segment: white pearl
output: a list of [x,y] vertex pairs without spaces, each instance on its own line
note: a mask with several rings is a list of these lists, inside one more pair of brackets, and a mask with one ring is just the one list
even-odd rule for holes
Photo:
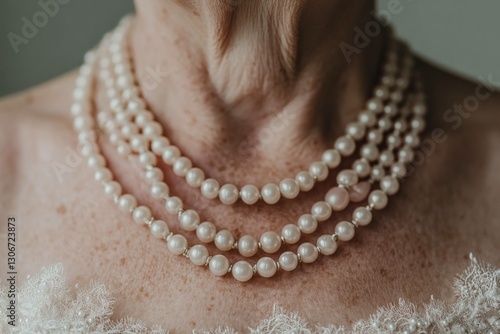
[[165,204],[166,209],[169,214],[177,214],[180,209],[182,209],[183,205],[183,204],[182,200],[178,197],[177,196],[173,196],[166,199]]
[[418,132],[422,132],[425,128],[425,120],[422,118],[418,117],[411,120],[411,128],[416,131]]
[[139,126],[143,126],[149,122],[153,119],[153,115],[151,112],[143,110],[144,111],[138,111],[135,118],[135,123]]
[[200,218],[197,212],[191,209],[184,211],[180,216],[179,222],[181,227],[182,228],[187,231],[195,231],[198,226],[200,222]]
[[292,199],[296,197],[299,193],[300,190],[298,185],[296,181],[290,178],[286,178],[281,181],[279,185],[282,196],[288,199]]
[[217,197],[218,197],[219,191],[219,182],[214,179],[207,179],[201,183],[201,192],[204,197],[208,199],[213,199]]
[[257,253],[258,249],[258,243],[256,239],[251,236],[247,235],[241,237],[238,241],[238,247],[239,253],[243,256],[247,257],[251,257],[255,255]]
[[234,237],[229,230],[220,230],[215,236],[215,237],[214,241],[217,248],[223,251],[228,251],[232,249],[234,245],[235,241]]
[[202,183],[205,179],[205,175],[203,171],[201,169],[197,168],[192,168],[187,171],[186,176],[186,181],[188,185],[194,188],[196,188],[200,187]]
[[234,278],[239,281],[241,282],[245,282],[251,279],[253,275],[253,269],[251,265],[248,262],[244,261],[237,261],[232,267],[231,272]]
[[400,136],[395,134],[391,134],[387,136],[387,143],[389,147],[391,147],[396,148],[400,146],[402,142]]
[[88,157],[87,162],[89,167],[94,168],[104,167],[105,166],[105,162],[104,157],[100,154],[93,154]]
[[406,167],[404,163],[395,163],[391,168],[391,173],[397,177],[400,178],[404,178],[402,177],[406,176],[407,171]]
[[334,149],[325,150],[322,156],[322,160],[330,169],[335,168],[340,164],[341,161],[341,157],[340,153],[336,150]]
[[167,138],[163,137],[157,137],[152,140],[151,147],[152,151],[156,154],[160,156],[162,156],[165,150],[169,145],[170,144]]
[[132,215],[135,222],[140,224],[144,223],[151,218],[151,212],[149,208],[144,206],[139,206],[134,209]]
[[196,245],[192,247],[191,247],[188,253],[189,258],[192,262],[194,264],[199,266],[204,265],[205,265],[209,255],[208,251],[206,247],[202,245]]
[[391,117],[395,116],[398,112],[398,108],[396,104],[392,102],[384,106],[383,110],[386,115]]
[[379,144],[381,143],[383,139],[383,135],[382,131],[377,129],[374,129],[369,132],[367,137],[369,142],[371,142],[375,144]]
[[104,190],[106,197],[111,198],[113,198],[117,196],[120,196],[122,192],[122,188],[120,184],[114,181],[109,181],[111,182],[106,182],[104,185]]
[[375,125],[377,120],[375,113],[372,111],[364,111],[360,113],[358,117],[359,122],[366,125],[366,126],[371,127]]
[[279,258],[279,260],[280,268],[284,270],[285,271],[292,271],[297,268],[298,263],[298,259],[296,254],[292,252],[289,251],[282,253]]
[[378,159],[379,155],[379,151],[377,146],[373,143],[368,143],[364,145],[363,145],[360,153],[361,157],[366,159],[369,161],[374,161]]
[[358,183],[358,175],[352,170],[344,170],[340,172],[339,172],[337,176],[337,181],[339,185],[343,185],[347,187],[352,186]]
[[229,264],[230,266],[228,259],[223,255],[219,255],[219,254],[212,257],[209,262],[209,268],[212,273],[217,276],[221,276],[225,275],[228,272],[229,268]]
[[317,259],[318,255],[318,250],[314,244],[307,242],[302,244],[298,247],[297,254],[301,256],[302,262],[307,263],[311,263],[315,261]]
[[371,167],[369,163],[366,160],[362,159],[357,159],[353,164],[353,169],[359,177],[363,178],[369,175],[371,171]]
[[353,215],[353,220],[360,226],[364,226],[368,225],[371,221],[372,219],[372,215],[371,211],[364,207],[359,207],[354,210]]
[[322,181],[326,179],[328,177],[329,171],[328,167],[325,163],[321,161],[317,161],[312,163],[309,168],[309,172],[311,176],[316,177],[317,181]]
[[399,119],[394,122],[394,129],[400,132],[403,132],[407,130],[408,125],[406,121],[402,119]]
[[335,228],[335,232],[340,240],[344,241],[348,241],[352,239],[354,237],[355,231],[355,226],[350,222],[346,221],[342,221],[337,224]]
[[281,196],[280,190],[278,186],[275,184],[269,183],[264,186],[261,190],[261,196],[265,203],[270,204],[274,204],[278,202]]
[[377,86],[374,90],[374,95],[377,97],[382,99],[383,100],[389,97],[389,91],[387,87],[383,86]]
[[337,244],[334,238],[330,235],[323,235],[317,239],[317,247],[321,253],[321,254],[326,255],[331,255],[335,252],[337,248]]
[[106,182],[111,181],[112,177],[112,173],[111,172],[108,168],[102,167],[100,168],[98,168],[94,173],[94,177],[97,182]]
[[203,242],[208,243],[213,242],[217,231],[215,226],[213,223],[206,221],[207,222],[203,222],[197,227],[196,232],[196,234],[199,240]]
[[241,188],[240,195],[243,202],[249,205],[255,204],[259,199],[259,189],[254,185],[246,185]]
[[120,142],[117,146],[117,151],[119,155],[125,157],[130,155],[131,154],[131,150],[130,145],[129,145],[124,142]]
[[[129,138],[133,136],[138,134],[139,130],[137,126],[136,125],[131,123],[132,124],[125,124],[121,129],[121,133],[125,138]],[[129,114],[122,113],[117,115],[122,115],[122,116],[116,119],[120,122],[126,122],[130,121],[124,118],[131,118],[130,114]]]
[[408,133],[404,138],[405,143],[411,147],[415,148],[416,147],[420,145],[420,139],[417,134],[413,133]]
[[118,206],[121,211],[128,212],[132,212],[132,210],[136,207],[137,203],[136,198],[129,194],[123,194],[118,200]]
[[281,246],[281,240],[280,235],[273,231],[267,231],[261,235],[260,240],[261,248],[267,253],[274,253],[278,251]]
[[382,179],[385,175],[385,171],[383,167],[379,165],[375,165],[377,166],[373,166],[371,172],[371,176],[374,180],[378,181]]
[[163,172],[158,168],[154,167],[154,168],[146,170],[144,176],[145,174],[145,180],[151,185],[162,180],[164,176]]
[[414,156],[413,150],[409,147],[405,147],[401,149],[398,154],[399,160],[402,162],[410,162],[413,160]]
[[147,137],[148,138],[154,138],[161,135],[163,131],[163,130],[160,124],[156,122],[149,122],[143,125],[143,135]]
[[180,157],[180,151],[176,146],[170,145],[171,146],[167,146],[164,150],[162,157],[163,160],[166,164],[171,165],[176,161],[176,159]]
[[187,249],[188,245],[186,238],[181,235],[177,234],[172,236],[171,236],[167,242],[167,246],[170,252],[175,255],[179,255],[183,254],[186,249]]
[[177,175],[183,177],[187,175],[188,170],[192,168],[192,163],[190,159],[186,157],[179,157],[174,161],[173,166],[173,172]]
[[300,240],[301,235],[301,231],[299,227],[297,225],[293,224],[288,224],[283,227],[281,234],[283,238],[287,244],[294,244]]
[[386,167],[390,166],[394,161],[394,156],[392,152],[390,151],[383,151],[380,155],[379,160],[382,165]]
[[239,195],[238,190],[236,186],[232,184],[225,184],[220,188],[219,193],[219,198],[222,203],[228,205],[234,204],[238,199]]
[[157,199],[162,198],[169,195],[169,188],[167,184],[163,182],[155,182],[151,187],[151,193],[152,197]]
[[132,149],[136,152],[141,152],[147,149],[148,140],[144,137],[140,135],[134,135],[130,140],[130,145]]
[[347,136],[344,136],[340,137],[336,140],[334,145],[335,147],[339,152],[342,156],[348,156],[352,154],[354,152],[356,145],[352,138],[346,137]]
[[387,205],[388,201],[387,195],[382,191],[380,190],[375,190],[370,193],[368,200],[369,204],[373,206],[374,208],[378,210],[382,209]]
[[390,176],[385,176],[380,182],[380,189],[389,195],[393,195],[396,194],[399,189],[399,184],[398,180]]
[[299,187],[300,191],[304,191],[305,192],[310,190],[314,187],[315,181],[314,179],[309,172],[305,171],[300,171],[296,176],[296,181]]
[[328,220],[331,216],[332,212],[332,208],[327,202],[323,201],[318,201],[312,206],[311,213],[312,215],[317,221],[322,222]]
[[382,111],[383,105],[383,104],[380,98],[375,97],[370,99],[366,102],[366,105],[367,109],[376,113],[380,113]]
[[305,234],[310,234],[315,232],[318,226],[318,222],[317,219],[310,214],[302,214],[297,221],[297,225],[300,230],[298,236],[299,239],[300,237],[300,231]]
[[346,128],[346,133],[352,137],[353,139],[358,140],[362,139],[365,133],[365,128],[362,124],[355,122],[348,124]]
[[157,159],[155,155],[151,152],[147,151],[142,153],[139,155],[139,162],[144,166],[150,165],[154,165],[157,163]]
[[268,257],[264,257],[260,259],[259,259],[256,265],[257,271],[261,277],[269,278],[275,275],[275,274],[277,270],[277,265],[275,261],[272,258]]
[[153,221],[150,227],[152,235],[156,238],[165,238],[170,232],[168,226],[165,221],[160,220],[157,220]]

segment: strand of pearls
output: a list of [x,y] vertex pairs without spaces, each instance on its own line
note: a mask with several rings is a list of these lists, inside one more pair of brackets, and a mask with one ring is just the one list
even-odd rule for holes
[[[382,135],[375,131],[371,131],[375,124],[385,123],[402,99],[404,89],[408,87],[411,64],[404,61],[399,77],[394,76],[398,70],[398,44],[392,39],[387,53],[380,84],[374,89],[373,97],[366,102],[366,110],[360,113],[358,121],[347,125],[345,134],[336,140],[332,148],[322,153],[321,160],[311,163],[307,171],[300,171],[295,178],[285,178],[277,183],[268,183],[259,189],[256,185],[248,184],[239,188],[233,183],[221,184],[215,179],[206,177],[206,173],[202,169],[193,166],[192,160],[182,155],[180,149],[174,145],[162,134],[163,130],[160,124],[153,119],[153,114],[146,109],[146,103],[140,95],[140,89],[135,81],[126,41],[129,24],[125,22],[123,30],[115,33],[115,37],[109,48],[110,56],[100,61],[104,68],[99,75],[106,82],[113,80],[111,76],[116,75],[115,85],[107,89],[110,100],[110,108],[123,125],[112,134],[111,140],[118,143],[120,152],[125,156],[131,152],[142,153],[151,145],[152,149],[166,164],[171,166],[175,175],[183,177],[190,187],[197,188],[206,199],[218,199],[228,206],[240,200],[249,205],[262,201],[267,204],[276,204],[281,198],[294,199],[301,191],[305,192],[311,190],[318,181],[323,181],[329,176],[329,170],[339,167],[342,159],[352,155],[356,149],[356,142],[369,138],[377,138]],[[149,156],[144,155],[146,159],[153,160]],[[106,120],[106,113],[101,118]]]
[[[85,55],[85,62],[80,69],[73,96],[75,101],[70,110],[74,116],[74,127],[78,134],[81,154],[87,158],[88,165],[94,170],[94,178],[103,185],[105,194],[113,200],[120,210],[130,213],[135,222],[149,227],[153,236],[166,240],[168,249],[171,253],[189,258],[193,264],[208,267],[211,272],[218,276],[222,276],[230,272],[235,279],[242,282],[248,281],[257,274],[266,278],[274,276],[278,270],[292,271],[301,263],[312,263],[318,258],[319,254],[330,255],[335,253],[338,241],[350,241],[354,236],[356,227],[368,225],[372,219],[372,211],[382,209],[388,204],[388,196],[395,194],[399,188],[399,179],[405,176],[405,164],[411,161],[413,157],[413,149],[418,146],[419,134],[425,126],[423,116],[426,110],[424,100],[424,96],[419,78],[415,76],[415,87],[416,93],[410,95],[408,99],[409,103],[402,110],[403,115],[411,114],[412,118],[408,126],[410,130],[404,137],[404,142],[390,146],[391,150],[398,147],[396,157],[393,162],[382,166],[377,176],[380,189],[372,190],[368,196],[368,205],[355,208],[351,221],[344,221],[337,223],[334,234],[326,234],[319,237],[316,243],[304,242],[298,247],[296,252],[287,251],[282,253],[277,260],[267,257],[262,257],[253,265],[244,260],[231,264],[225,255],[218,254],[211,256],[204,245],[196,245],[189,247],[187,240],[183,235],[171,233],[164,221],[154,219],[151,215],[151,210],[146,206],[138,206],[136,198],[129,194],[122,194],[121,185],[113,180],[112,172],[106,168],[106,158],[101,154],[97,141],[94,120],[91,114],[92,77],[95,70],[96,54],[92,51]],[[395,127],[394,134],[404,131]],[[386,168],[390,171],[390,175],[385,175]],[[124,29],[122,24],[116,30]]]

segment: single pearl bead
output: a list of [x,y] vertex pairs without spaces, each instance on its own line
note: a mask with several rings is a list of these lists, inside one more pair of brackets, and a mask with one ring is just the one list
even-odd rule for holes
[[140,224],[145,223],[146,223],[147,220],[151,218],[151,213],[150,209],[144,206],[139,206],[134,209],[132,215],[135,222]]
[[115,198],[116,196],[120,196],[122,192],[122,188],[120,184],[114,181],[109,181],[111,182],[106,182],[104,185],[104,190],[106,197],[111,198]]
[[147,183],[151,185],[162,180],[164,176],[163,172],[158,168],[155,167],[151,169],[145,171],[145,179]]
[[246,185],[241,188],[240,195],[243,202],[249,205],[255,204],[259,199],[259,192],[258,188],[254,185]]
[[422,118],[418,117],[411,120],[411,124],[410,124],[412,129],[418,132],[422,132],[425,128],[425,120]]
[[351,201],[356,203],[359,202],[363,201],[367,197],[370,190],[371,186],[369,182],[363,181],[349,188],[349,196]]
[[298,259],[296,254],[292,252],[289,251],[282,253],[279,258],[279,260],[280,268],[284,270],[285,271],[292,271],[297,268],[298,263]]
[[331,255],[335,252],[337,248],[337,244],[334,238],[330,235],[323,235],[317,239],[317,247],[321,253],[321,254],[326,255]]
[[298,185],[296,181],[290,178],[286,178],[281,181],[279,185],[282,196],[288,199],[292,199],[296,197],[299,193],[300,190]]
[[163,153],[162,158],[165,163],[169,165],[173,165],[173,164],[176,160],[176,159],[180,157],[180,151],[176,146],[170,145],[165,148]]
[[371,222],[372,218],[372,214],[370,210],[369,210],[365,207],[357,207],[353,213],[353,220],[360,226],[365,226],[369,224]]
[[349,187],[354,185],[359,182],[358,181],[358,175],[352,170],[344,170],[340,172],[339,172],[337,176],[337,181],[339,185],[345,185],[343,186]]
[[238,189],[235,185],[231,184],[225,184],[220,188],[219,193],[219,198],[222,203],[228,205],[234,204],[238,199],[239,196]]
[[207,222],[203,222],[199,225],[198,226],[196,230],[196,234],[199,240],[203,242],[208,243],[213,242],[217,231],[215,226],[213,223],[206,221]]
[[324,152],[322,156],[322,161],[331,169],[335,168],[340,164],[341,160],[341,156],[339,152],[334,149],[330,149],[325,151]]
[[155,155],[151,152],[147,151],[148,152],[144,152],[139,155],[139,161],[141,165],[146,166],[150,165],[154,165],[157,163],[157,159]]
[[352,138],[346,137],[347,136],[343,136],[341,137],[340,137],[336,140],[334,145],[335,147],[339,152],[342,156],[347,156],[351,155],[354,151],[356,146],[355,143]]
[[380,182],[380,189],[389,195],[393,195],[396,194],[399,189],[399,184],[398,180],[390,176],[385,176]]
[[404,138],[405,143],[411,147],[415,148],[416,147],[420,145],[420,139],[417,134],[413,133],[408,133]]
[[382,179],[385,175],[385,168],[384,170],[383,166],[377,165],[375,166],[373,166],[371,172],[371,177],[376,181],[378,181]]
[[399,178],[402,178],[406,176],[407,169],[404,163],[395,163],[391,168],[391,173],[395,176]]
[[332,212],[332,208],[331,207],[327,202],[323,201],[318,201],[312,206],[311,213],[314,218],[318,221],[320,222],[328,220],[331,216]]
[[126,143],[122,141],[123,142],[118,143],[117,147],[117,151],[120,156],[125,157],[126,157],[131,154],[131,146]]
[[102,167],[96,170],[94,174],[94,177],[97,182],[106,182],[111,181],[112,177],[112,173],[111,172],[108,168]]
[[169,145],[170,144],[167,138],[163,137],[157,137],[153,139],[151,144],[151,148],[154,153],[160,156],[162,156],[165,151],[165,150]]
[[366,105],[367,109],[376,113],[380,113],[382,111],[383,105],[382,100],[379,98],[375,97],[370,99],[366,102]]
[[309,168],[309,172],[311,176],[316,177],[317,181],[322,181],[326,179],[328,177],[329,171],[328,167],[325,163],[321,161],[317,161],[312,163]]
[[360,122],[366,126],[371,127],[375,125],[377,120],[375,113],[372,111],[364,111],[360,113],[358,117],[359,122]]
[[226,230],[220,230],[215,236],[215,237],[214,241],[217,248],[223,251],[228,251],[232,249],[235,242],[234,236],[232,235],[230,231]]
[[307,242],[302,244],[298,247],[297,253],[301,256],[302,262],[307,263],[311,263],[315,261],[317,259],[318,255],[318,249],[311,243]]
[[362,158],[364,158],[368,160],[369,161],[374,161],[378,159],[379,155],[379,151],[377,146],[373,143],[368,143],[364,145],[363,145],[360,153]]
[[261,193],[262,198],[266,204],[274,204],[278,202],[281,196],[280,190],[278,186],[275,184],[269,183],[271,184],[267,184],[262,188]]
[[314,187],[315,181],[313,177],[309,172],[305,171],[300,171],[296,176],[296,181],[298,185],[300,190],[305,192],[310,190]]
[[269,231],[262,234],[260,240],[261,248],[267,253],[274,253],[278,251],[281,246],[281,239],[279,235],[275,232],[273,231]]
[[346,221],[342,221],[337,224],[335,228],[335,232],[340,240],[344,241],[348,241],[352,239],[354,237],[355,231],[355,226],[350,222]]
[[391,134],[387,136],[387,143],[389,147],[391,147],[396,148],[400,146],[402,142],[400,136],[395,134]]
[[167,242],[167,246],[170,252],[175,255],[179,255],[183,254],[186,249],[187,249],[188,245],[186,238],[181,235],[177,234],[172,236],[171,236]]
[[200,222],[200,218],[197,212],[191,209],[184,211],[180,216],[179,222],[181,227],[182,228],[187,231],[195,231],[198,226]]
[[200,266],[205,265],[209,255],[208,251],[206,247],[202,245],[196,245],[192,247],[191,247],[188,253],[189,258],[192,262],[194,264]]
[[300,230],[298,234],[297,240],[297,242],[300,237],[300,231],[305,234],[310,234],[315,232],[317,228],[318,224],[317,220],[313,215],[309,214],[302,214],[297,221],[297,226]]
[[163,182],[155,182],[151,187],[151,193],[152,197],[157,199],[162,198],[169,195],[169,188],[167,184]]
[[293,224],[288,224],[283,227],[281,234],[283,238],[287,244],[294,244],[300,240],[301,235],[301,231],[299,227],[297,225]]
[[156,238],[165,238],[170,232],[168,226],[165,221],[159,220],[155,220],[151,225],[150,227],[152,235]]
[[[121,129],[121,133],[125,138],[129,138],[133,136],[138,134],[139,130],[137,126],[136,125],[131,123],[132,124],[125,124]],[[131,118],[130,114],[122,113],[117,115],[124,115],[119,118],[117,117],[118,122],[123,122],[130,121],[125,119],[126,118]]]
[[219,196],[219,182],[214,179],[207,179],[201,183],[201,192],[204,197],[208,199],[213,199]]
[[387,205],[388,201],[387,195],[382,191],[380,190],[375,190],[370,193],[368,201],[370,205],[372,205],[375,209],[379,210],[384,208]]
[[257,253],[258,249],[258,243],[256,239],[251,236],[247,235],[241,237],[238,241],[238,247],[239,253],[243,256],[247,257],[251,257],[255,255]]
[[121,211],[128,212],[132,212],[132,210],[136,207],[137,203],[136,198],[129,194],[126,194],[119,197],[118,202],[118,206]]
[[140,135],[135,135],[131,137],[130,141],[130,145],[132,149],[136,152],[141,152],[147,149],[148,141],[146,138]]
[[353,164],[353,169],[359,177],[363,178],[369,175],[371,171],[371,167],[368,161],[364,159],[357,159]]
[[379,158],[381,165],[387,167],[394,163],[394,156],[392,152],[390,151],[384,151],[380,154],[380,158]]
[[228,271],[230,265],[228,259],[223,255],[219,255],[219,254],[212,257],[209,262],[209,268],[212,273],[217,276],[221,276],[225,275]]
[[143,135],[147,137],[148,138],[154,138],[161,135],[163,131],[163,130],[160,124],[156,122],[147,122],[143,127]]
[[231,272],[234,278],[239,281],[241,282],[245,282],[251,279],[253,275],[253,268],[248,262],[244,261],[237,261],[232,267]]
[[412,161],[414,157],[414,153],[412,149],[409,147],[405,147],[401,149],[398,154],[399,160],[402,162],[410,162]]
[[407,130],[408,125],[406,121],[402,119],[399,119],[394,122],[394,129],[402,133],[403,132]]
[[325,197],[325,201],[331,206],[334,211],[341,211],[345,209],[348,205],[350,201],[349,192],[344,188],[339,187],[335,187],[330,189],[327,193]]
[[362,124],[355,122],[348,124],[346,128],[346,133],[352,137],[353,139],[358,140],[362,139],[365,134],[365,128]]
[[104,157],[100,154],[93,154],[88,157],[87,162],[89,167],[94,168],[104,167],[105,166],[105,162]]
[[135,123],[139,126],[143,126],[149,122],[153,120],[153,115],[152,113],[148,111],[142,110],[143,111],[138,111],[135,118]]
[[173,172],[177,175],[183,177],[187,175],[188,170],[192,168],[192,163],[190,159],[186,157],[179,157],[174,161],[173,166]]
[[186,181],[188,185],[194,188],[196,188],[200,187],[202,183],[205,179],[205,175],[204,173],[201,169],[197,168],[192,168],[187,171],[186,176]]
[[387,87],[383,86],[377,86],[374,90],[374,95],[383,100],[389,97],[389,91]]
[[178,197],[177,196],[173,196],[166,199],[165,204],[166,209],[169,214],[176,214],[178,213],[180,209],[182,209],[183,204],[182,200]]
[[257,271],[261,277],[269,278],[275,275],[275,274],[277,270],[277,265],[275,261],[272,258],[268,257],[264,257],[260,259],[259,259],[256,266],[257,270]]
[[383,138],[383,134],[381,130],[377,129],[372,129],[374,130],[370,130],[367,137],[369,142],[371,142],[375,144],[379,144],[382,142]]
[[391,117],[395,116],[398,112],[398,108],[396,104],[392,102],[384,106],[383,110],[386,115]]

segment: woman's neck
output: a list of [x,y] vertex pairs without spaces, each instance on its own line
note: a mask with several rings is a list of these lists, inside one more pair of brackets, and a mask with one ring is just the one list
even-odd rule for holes
[[369,13],[373,3],[358,1],[351,3],[327,0],[308,1],[227,0],[208,1],[200,0],[136,1],[138,15],[131,37],[133,60],[139,82],[146,99],[171,138],[190,156],[201,155],[209,160],[223,155],[238,162],[245,159],[243,144],[252,152],[251,159],[301,158],[289,156],[290,150],[321,150],[332,136],[337,136],[345,124],[354,118],[371,91],[381,59],[383,36],[373,38],[370,44],[348,62],[340,48],[341,42],[353,44],[356,27],[364,27],[368,20],[373,20]]

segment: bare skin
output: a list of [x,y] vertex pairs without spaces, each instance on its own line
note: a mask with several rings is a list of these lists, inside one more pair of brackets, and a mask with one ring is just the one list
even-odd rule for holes
[[[242,330],[271,315],[273,303],[306,316],[311,322],[345,324],[367,316],[379,307],[403,298],[418,303],[428,302],[430,295],[447,300],[451,297],[450,287],[454,277],[467,266],[469,253],[500,267],[500,206],[500,163],[499,94],[490,94],[470,115],[446,121],[443,117],[446,111],[475,93],[477,85],[445,73],[420,61],[418,65],[429,97],[428,140],[433,139],[433,129],[443,129],[446,136],[407,179],[388,207],[377,214],[371,225],[358,231],[354,240],[340,247],[336,255],[299,268],[294,273],[281,273],[272,280],[257,279],[242,285],[229,277],[218,278],[178,257],[168,254],[164,243],[151,237],[145,228],[132,223],[130,216],[119,212],[92,177],[90,170],[83,161],[58,179],[52,162],[65,162],[68,147],[76,148],[76,136],[71,127],[70,107],[74,73],[0,101],[0,153],[4,158],[0,164],[0,212],[18,217],[18,261],[20,277],[38,272],[43,267],[60,261],[64,264],[70,285],[96,280],[109,285],[117,301],[114,319],[129,316],[182,333],[195,328],[210,328],[222,324]],[[293,90],[283,86],[283,93],[273,97],[249,84],[234,90],[207,77],[213,90],[209,91],[204,81],[195,82],[188,73],[178,92],[167,79],[145,95],[172,139],[203,169],[225,181],[254,182],[259,185],[283,175],[293,175],[315,158],[356,114],[356,109],[365,99],[363,85],[353,84],[365,63],[359,60],[348,75],[348,84],[330,83],[348,102],[334,104],[323,91],[324,87],[313,87],[307,94],[284,97]],[[215,220],[218,227],[256,236],[266,230],[279,231],[284,224],[294,220],[324,193],[331,181],[304,195],[292,207],[288,201],[272,207],[247,208],[242,205],[227,207],[201,199],[197,192],[187,187],[164,167],[170,187],[206,218]],[[175,223],[162,209],[162,205],[147,195],[147,188],[129,162],[119,157],[105,140],[105,153],[118,180],[142,202],[152,207],[155,215]],[[269,126],[276,104],[299,111],[284,130],[275,132],[272,142],[262,146],[252,158],[240,153],[234,142],[248,141],[254,148],[259,131]],[[161,95],[170,88],[175,94],[190,88],[194,96],[204,93],[203,98],[192,101],[180,96],[163,102]],[[317,123],[318,111],[323,115],[335,110],[326,130]],[[172,126],[172,111],[200,110],[200,114],[180,113]],[[366,54],[379,54],[375,44]],[[335,221],[349,217],[347,213],[335,216]],[[329,232],[333,225],[326,223],[321,229]],[[249,109],[258,108],[262,113],[249,114]],[[306,84],[290,80],[296,88]],[[100,96],[96,104],[104,104]]]

